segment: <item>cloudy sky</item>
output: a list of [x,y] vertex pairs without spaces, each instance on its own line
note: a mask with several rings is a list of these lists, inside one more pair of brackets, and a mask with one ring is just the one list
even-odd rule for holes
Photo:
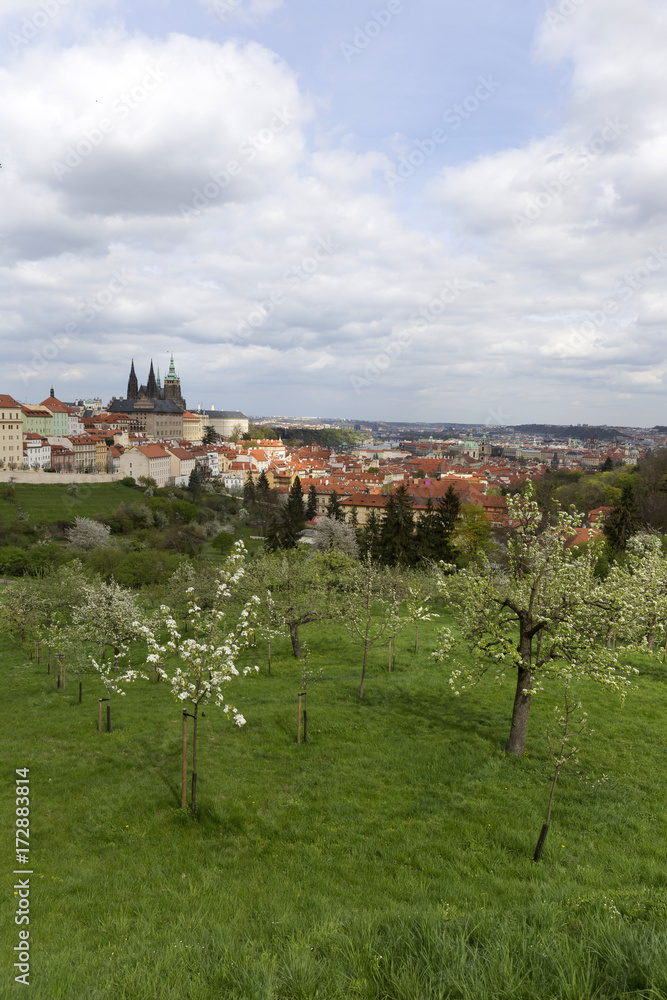
[[569,422],[650,425],[667,422],[667,183],[667,8],[663,0],[527,0],[518,5],[489,0],[463,5],[430,0],[104,0],[4,0],[0,14],[0,329],[3,341],[1,390],[27,402],[44,399],[52,383],[59,398],[124,396],[131,357],[144,381],[151,357],[164,375],[172,349],[187,402],[252,413],[488,423]]

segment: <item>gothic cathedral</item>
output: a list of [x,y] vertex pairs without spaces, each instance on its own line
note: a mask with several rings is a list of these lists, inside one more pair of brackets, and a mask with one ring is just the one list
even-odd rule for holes
[[172,353],[168,372],[164,379],[164,386],[161,385],[159,369],[156,378],[152,359],[151,363],[147,383],[139,387],[133,359],[128,382],[126,399],[130,400],[143,399],[160,399],[171,400],[183,410],[187,410],[186,403],[181,394],[180,379],[176,372]]

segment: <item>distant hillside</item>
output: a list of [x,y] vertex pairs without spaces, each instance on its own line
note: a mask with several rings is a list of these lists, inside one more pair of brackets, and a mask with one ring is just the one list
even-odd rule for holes
[[527,425],[514,425],[514,430],[519,433],[558,440],[573,438],[583,441],[594,439],[601,441],[625,440],[626,435],[615,427],[560,425],[526,424]]

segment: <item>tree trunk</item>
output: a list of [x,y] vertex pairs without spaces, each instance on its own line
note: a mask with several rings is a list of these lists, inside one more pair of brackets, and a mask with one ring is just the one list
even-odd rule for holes
[[[514,701],[510,734],[506,749],[507,754],[521,756],[525,749],[526,733],[531,701],[532,675],[528,665],[522,664],[518,667],[517,687]],[[524,690],[529,692],[524,695]]]
[[368,645],[367,641],[364,647],[364,656],[363,661],[361,682],[359,698],[363,698],[364,684],[366,667],[367,659]]
[[297,658],[302,658],[302,654],[299,640],[298,629],[298,623],[289,622],[289,629],[293,651],[293,655]]

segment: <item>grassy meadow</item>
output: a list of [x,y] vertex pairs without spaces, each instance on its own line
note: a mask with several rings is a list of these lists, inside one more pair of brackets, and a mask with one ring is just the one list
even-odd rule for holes
[[357,699],[362,655],[338,630],[311,625],[301,630],[323,679],[308,686],[308,743],[296,745],[296,720],[301,671],[286,640],[274,641],[271,677],[261,647],[244,654],[262,673],[229,684],[228,695],[248,721],[240,730],[211,706],[200,723],[197,819],[180,809],[181,708],[164,685],[139,681],[113,702],[112,733],[97,734],[98,680],[86,674],[82,706],[72,676],[64,691],[54,690],[50,676],[5,639],[0,646],[2,793],[1,819],[5,881],[2,998],[23,995],[11,967],[18,930],[12,923],[14,768],[31,768],[31,996],[36,1000],[421,1000],[508,998],[519,1000],[572,1000],[667,997],[667,854],[664,789],[667,737],[667,668],[645,665],[638,688],[622,707],[617,697],[590,684],[579,687],[595,733],[582,742],[579,768],[590,783],[563,776],[557,789],[549,836],[540,865],[531,860],[545,815],[551,779],[544,734],[558,692],[538,696],[533,702],[526,755],[518,759],[504,756],[513,691],[489,681],[456,698],[449,692],[446,667],[429,660],[439,619],[420,628],[420,653],[414,654],[412,629],[400,635],[395,672],[387,673],[387,647],[371,653],[364,700]]
[[141,500],[140,491],[130,490],[119,482],[86,485],[82,483],[79,487],[77,496],[68,493],[67,486],[57,482],[57,476],[53,475],[55,482],[41,485],[21,483],[19,476],[14,484],[15,500],[0,498],[0,526],[7,528],[14,521],[17,506],[24,508],[29,515],[31,524],[39,525],[58,520],[73,521],[75,517],[93,517],[97,514],[107,513],[123,503],[136,502]]

